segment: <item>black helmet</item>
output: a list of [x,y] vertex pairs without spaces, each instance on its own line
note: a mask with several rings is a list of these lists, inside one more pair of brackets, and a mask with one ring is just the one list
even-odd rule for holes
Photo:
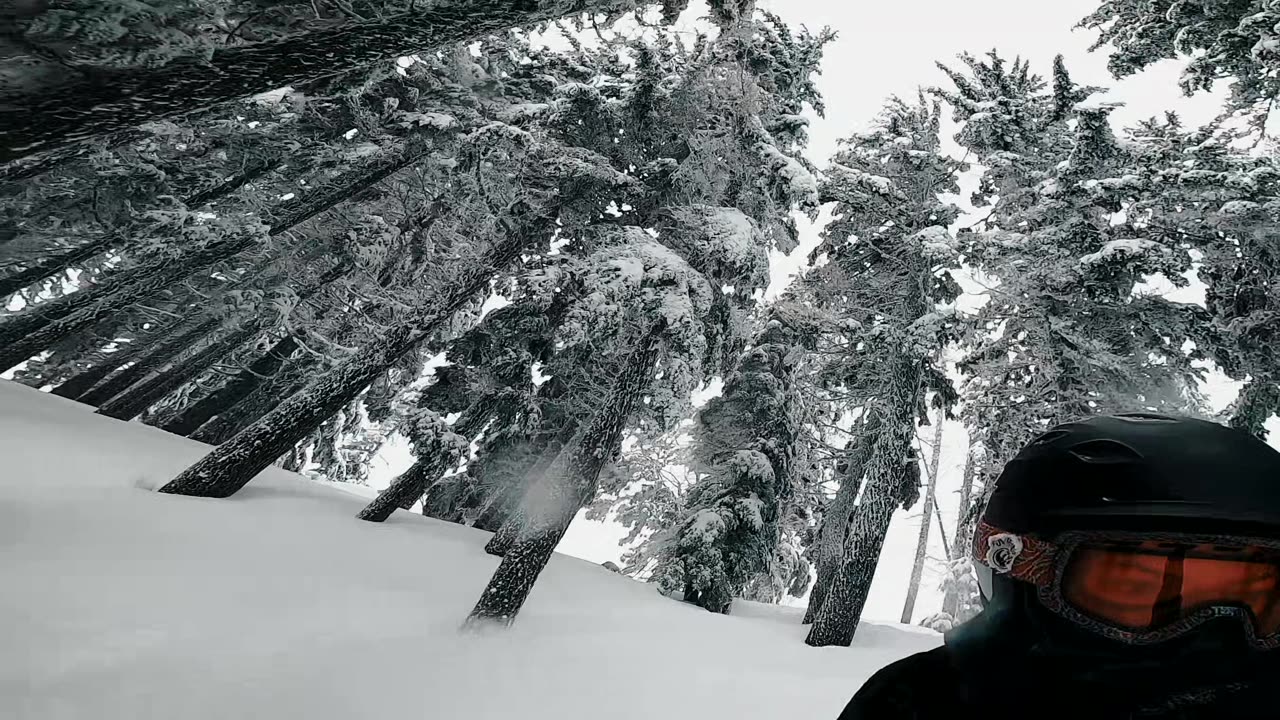
[[[1230,538],[1249,538],[1248,548],[1235,548],[1239,552],[1258,550],[1280,571],[1280,453],[1246,432],[1199,419],[1147,413],[1132,413],[1087,418],[1055,427],[1026,445],[997,478],[978,526],[974,544],[975,567],[986,604],[1023,603],[1037,585],[1040,602],[1093,631],[1131,642],[1156,642],[1183,630],[1175,626],[1165,634],[1108,628],[1072,608],[1070,600],[1063,600],[1062,577],[1073,572],[1066,556],[1072,550],[1056,540],[1073,535],[1107,535],[1112,541],[1136,548],[1146,540],[1167,548],[1183,547],[1168,540],[1189,537],[1201,538],[1191,550],[1227,548]],[[1185,549],[1167,551],[1177,555],[1175,604],[1195,605],[1181,595],[1183,564],[1199,562],[1200,554],[1187,559]],[[1215,616],[1211,611],[1191,606],[1175,619],[1187,628],[1197,625],[1189,616],[1199,611],[1199,623]],[[1265,647],[1280,647],[1278,636]]]
[[1048,535],[1065,530],[1100,528],[1115,529],[1199,531],[1280,537],[1280,453],[1248,433],[1200,419],[1148,413],[1131,413],[1092,417],[1054,427],[1025,446],[998,477],[982,517],[984,521],[1011,532]]

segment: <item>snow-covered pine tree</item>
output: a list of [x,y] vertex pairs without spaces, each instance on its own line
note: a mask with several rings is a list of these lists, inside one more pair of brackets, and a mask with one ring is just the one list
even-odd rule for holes
[[[1051,425],[1094,412],[1132,410],[1196,411],[1200,370],[1192,362],[1204,355],[1182,351],[1185,340],[1202,338],[1203,313],[1194,306],[1177,304],[1157,295],[1135,292],[1144,278],[1159,273],[1178,283],[1192,262],[1184,247],[1150,231],[1139,213],[1120,212],[1141,193],[1139,176],[1152,173],[1144,156],[1116,140],[1108,122],[1109,107],[1085,100],[1064,113],[1055,111],[1054,99],[1072,94],[1060,87],[1053,94],[1019,62],[1009,71],[994,53],[984,63],[968,57],[969,74],[950,72],[957,89],[943,93],[965,126],[957,138],[989,170],[982,186],[999,197],[983,229],[965,234],[961,247],[968,264],[993,279],[990,301],[979,310],[961,371],[967,374],[964,410],[971,440],[983,449],[977,475],[987,484],[1022,445]],[[1056,72],[1058,85],[1071,82],[1065,72]]]
[[[593,233],[596,250],[577,261],[550,267],[534,280],[537,285],[574,289],[576,296],[553,335],[556,352],[541,371],[551,377],[538,393],[540,423],[530,442],[500,448],[485,462],[484,473],[505,476],[502,515],[514,509],[487,550],[503,555],[525,522],[523,496],[538,492],[538,486],[556,481],[549,469],[568,442],[592,421],[607,393],[600,383],[619,374],[632,327],[646,324],[637,312],[657,312],[668,319],[659,377],[633,422],[642,428],[648,424],[663,432],[685,416],[689,394],[705,378],[704,363],[715,338],[724,334],[714,311],[716,295],[705,276],[665,245],[638,228],[604,229]],[[621,435],[609,452],[613,457],[621,447]]]
[[1269,0],[1240,0],[1233,2],[1190,2],[1179,0],[1104,0],[1095,11],[1081,21],[1080,26],[1099,31],[1093,50],[1104,48],[1110,53],[1108,67],[1117,78],[1128,77],[1164,59],[1188,58],[1180,84],[1187,93],[1210,89],[1219,81],[1230,79],[1231,96],[1229,102],[1231,109],[1254,110],[1260,132],[1270,105],[1280,91],[1276,76],[1280,67],[1280,10]]
[[[636,175],[642,183],[635,191],[612,199],[620,221],[656,228],[659,240],[701,273],[726,289],[715,298],[716,321],[707,325],[706,373],[719,375],[742,341],[742,313],[766,283],[767,247],[794,245],[794,229],[788,210],[806,198],[805,183],[779,182],[750,170],[757,162],[788,162],[799,178],[806,168],[791,157],[803,129],[790,126],[786,142],[769,137],[768,153],[760,133],[737,134],[735,119],[761,106],[797,108],[813,90],[808,76],[816,65],[815,51],[827,37],[794,36],[774,18],[765,15],[753,24],[768,42],[759,42],[759,66],[781,74],[787,67],[769,59],[786,47],[796,61],[811,63],[785,84],[794,99],[776,98],[764,92],[762,82],[737,70],[743,60],[723,45],[701,44],[690,50],[672,36],[616,37],[595,50],[576,45],[570,56],[531,52],[529,63],[512,71],[510,85],[529,83],[533,100],[547,75],[562,75],[569,81],[556,88],[551,102],[531,102],[512,108],[506,117],[528,128],[543,122],[562,142],[595,151],[585,158],[608,158],[617,172]],[[589,415],[573,410],[581,394],[572,381],[580,364],[570,349],[561,348],[559,361],[546,360],[541,372],[551,378],[539,391],[537,430],[490,427],[476,461],[468,465],[468,472],[445,480],[423,511],[495,530],[519,500],[528,480],[553,460],[559,447]],[[553,267],[573,278],[599,259],[578,260],[587,247],[571,228],[561,228]],[[549,285],[518,280],[506,296],[517,303],[548,308],[552,299],[538,296]],[[579,300],[566,297],[582,290],[562,286],[555,294],[568,304]],[[580,218],[577,224],[585,230],[600,222],[595,218]],[[510,418],[523,426],[525,415]],[[624,50],[635,62],[622,62]],[[735,200],[739,207],[716,204]]]
[[[761,576],[775,576],[774,558],[781,536],[780,523],[798,480],[797,455],[803,434],[803,407],[796,384],[803,357],[815,334],[805,323],[803,314],[776,307],[764,315],[764,325],[725,382],[723,396],[712,399],[698,415],[693,429],[692,470],[700,476],[685,499],[683,513],[674,532],[662,538],[652,579],[665,594],[681,593],[684,600],[714,612],[727,613],[734,598],[743,596]],[[778,583],[766,582],[768,602],[779,600],[772,591],[778,584],[787,589],[795,584],[789,575]],[[807,585],[808,563],[787,571],[803,573]]]
[[[471,442],[493,421],[502,431],[513,430],[537,415],[532,374],[534,366],[548,359],[552,350],[552,332],[567,309],[562,292],[546,307],[530,303],[518,303],[493,311],[475,327],[451,342],[445,356],[451,364],[435,371],[435,382],[421,393],[416,411],[420,417],[437,418],[439,413],[460,414],[448,432]],[[467,487],[465,474],[441,480],[441,476],[457,464],[458,456],[452,441],[444,441],[441,423],[419,419],[411,419],[409,435],[417,461],[358,516],[362,519],[377,522],[385,520],[396,507],[408,509],[427,493],[431,495],[424,503],[424,513],[443,519],[460,520],[466,508],[485,502],[474,487]]]
[[927,396],[947,405],[955,398],[948,379],[938,370],[943,349],[956,335],[954,312],[946,308],[960,293],[951,273],[959,266],[959,256],[948,228],[959,211],[938,198],[940,193],[955,192],[962,164],[940,153],[940,105],[921,96],[913,104],[894,98],[886,106],[873,130],[850,139],[831,161],[823,187],[823,198],[836,203],[815,255],[819,261],[797,291],[828,318],[821,351],[827,359],[818,369],[814,384],[825,388],[822,399],[836,417],[851,412],[862,416],[838,480],[842,487],[824,513],[817,555],[819,583],[809,598],[814,626],[807,641],[813,645],[849,644],[865,601],[894,507],[913,503],[919,492],[919,473],[912,446],[916,426],[924,418]]
[[522,503],[522,521],[501,563],[468,618],[468,623],[496,621],[508,625],[512,623],[578,510],[593,498],[601,468],[615,453],[630,414],[652,381],[668,319],[659,311],[624,363],[606,402],[597,410],[590,423],[572,438],[547,471],[545,478],[534,484]]
[[1209,317],[1197,319],[1203,332],[1192,339],[1198,351],[1212,358],[1224,372],[1245,384],[1225,420],[1260,436],[1265,436],[1265,422],[1280,410],[1280,357],[1277,353],[1277,284],[1280,273],[1280,249],[1274,240],[1280,168],[1274,155],[1249,152],[1236,147],[1237,134],[1220,128],[1185,130],[1175,116],[1144,122],[1128,133],[1131,153],[1142,161],[1123,177],[1127,213],[1149,236],[1193,254],[1197,275],[1206,285],[1205,303]]

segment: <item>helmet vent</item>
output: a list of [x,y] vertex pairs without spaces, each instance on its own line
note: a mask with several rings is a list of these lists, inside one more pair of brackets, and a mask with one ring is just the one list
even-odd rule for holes
[[1127,445],[1118,441],[1106,439],[1095,439],[1082,442],[1071,447],[1067,452],[1084,462],[1090,464],[1122,464],[1131,463],[1142,459],[1142,455]]
[[1041,435],[1034,440],[1031,444],[1035,446],[1046,445],[1070,434],[1070,432],[1066,430],[1052,430]]
[[1138,412],[1116,414],[1115,416],[1118,420],[1137,423],[1178,423],[1176,418],[1166,415],[1154,413]]

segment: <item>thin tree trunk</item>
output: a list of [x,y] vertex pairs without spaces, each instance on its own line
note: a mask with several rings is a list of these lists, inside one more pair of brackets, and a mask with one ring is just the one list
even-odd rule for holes
[[934,499],[934,514],[938,527],[939,533],[941,537],[943,546],[947,551],[947,555],[950,560],[950,552],[951,544],[948,538],[944,520],[940,508],[940,504],[936,502],[936,493]]
[[934,441],[930,463],[926,468],[928,472],[928,484],[924,499],[916,551],[907,596],[900,621],[904,624],[910,624],[914,613],[914,609],[926,559],[930,528],[933,522],[932,516],[935,505],[935,495],[939,469],[944,422],[943,412],[939,411],[935,423]]
[[487,285],[494,272],[510,263],[533,239],[524,233],[513,233],[472,267],[459,270],[434,301],[415,311],[407,321],[389,330],[379,339],[369,344],[230,440],[216,448],[161,489],[165,493],[224,498],[232,495],[329,417],[357,396],[378,375],[430,334]]
[[162,340],[181,328],[186,320],[180,318],[170,322],[146,336],[140,335],[131,342],[111,353],[105,355],[99,362],[88,369],[71,377],[52,390],[52,394],[74,400],[79,400],[82,396],[117,370],[126,364],[134,361],[153,347],[155,343]]
[[851,517],[856,508],[856,502],[879,428],[874,412],[869,411],[862,421],[858,436],[858,443],[853,452],[846,460],[838,490],[834,499],[825,511],[818,540],[816,558],[816,581],[810,593],[809,600],[803,623],[810,624],[814,621],[838,570],[845,545],[848,528]]
[[[957,521],[953,543],[949,548],[949,559],[954,562],[967,555],[971,525],[969,521],[974,477],[977,465],[975,461],[973,446],[969,447],[966,457],[961,488]],[[943,600],[943,611],[958,619],[965,599],[961,597],[954,583],[948,583]]]
[[472,0],[468,2],[438,3],[398,15],[246,45],[216,49],[208,59],[182,59],[154,69],[136,69],[113,77],[111,82],[85,82],[59,87],[0,107],[0,127],[7,128],[0,145],[0,163],[158,119],[177,116],[285,86],[325,78],[404,55],[408,55],[608,5],[601,1],[571,0]]
[[486,553],[497,556],[504,556],[511,548],[528,521],[524,510],[526,497],[541,492],[539,485],[555,481],[547,476],[556,460],[572,440],[578,429],[576,422],[570,422],[551,441],[526,472],[515,478],[513,483],[491,498],[474,525],[477,529],[491,530],[495,533],[484,549]]
[[[66,271],[91,258],[115,248],[127,242],[130,232],[104,234],[100,238],[52,253],[30,266],[0,278],[0,299],[9,296],[29,286]],[[194,209],[229,195],[263,174],[275,165],[273,160],[263,159],[251,163],[237,175],[192,196],[184,204],[190,209]]]
[[245,399],[268,378],[274,376],[298,348],[297,339],[293,334],[287,334],[259,357],[219,388],[184,410],[177,417],[161,426],[165,431],[184,436],[190,436],[203,425]]
[[230,238],[221,238],[177,258],[160,259],[118,272],[98,284],[0,320],[0,368],[8,369],[47,349],[61,339],[121,310],[136,301],[160,291],[184,277],[246,250],[255,243],[254,235],[247,234]]
[[153,345],[150,352],[133,364],[111,376],[80,398],[82,403],[96,407],[100,406],[128,389],[168,363],[204,338],[221,324],[221,319],[208,317],[200,321],[200,317],[188,318],[186,329],[172,334]]
[[[200,373],[263,330],[268,324],[268,317],[261,316],[238,322],[229,333],[188,359],[175,364],[173,368],[143,382],[136,390],[132,389],[102,406],[101,414],[120,419],[131,419],[189,381],[194,380]],[[347,272],[350,267],[345,263],[340,263],[306,282],[296,290],[297,302],[304,302],[321,289]],[[206,331],[196,334],[195,339],[205,335]],[[212,323],[216,326],[219,320],[213,318]]]
[[[423,496],[430,484],[434,483],[457,459],[444,453],[437,447],[426,447],[410,468],[399,476],[367,506],[357,515],[358,519],[374,522],[383,522],[398,508],[407,510]],[[453,425],[452,431],[461,436],[470,439],[483,428],[494,414],[501,412],[496,396],[490,395],[476,402],[461,415]]]
[[951,555],[953,559],[960,557],[968,552],[968,539],[970,535],[971,524],[968,519],[970,514],[970,507],[973,501],[973,488],[977,465],[975,461],[973,448],[971,446],[967,452],[960,493],[959,508],[953,548]]
[[868,464],[866,487],[851,522],[840,567],[806,639],[810,646],[850,645],[867,598],[895,507],[899,505],[904,473],[909,472],[908,462],[914,425],[914,410],[920,375],[919,366],[901,357],[892,372],[885,415],[881,419],[881,429]]
[[121,241],[118,235],[106,234],[98,238],[74,247],[62,249],[46,256],[31,266],[13,272],[0,279],[0,299],[6,298],[34,284],[61,273],[83,262],[116,246]]
[[228,440],[274,410],[287,399],[303,389],[313,374],[318,373],[319,360],[308,354],[298,357],[284,366],[276,375],[261,383],[243,400],[222,411],[191,434],[191,439],[211,445],[218,445]]
[[629,358],[605,405],[595,414],[587,428],[561,453],[546,476],[554,481],[538,484],[542,490],[525,499],[526,522],[468,618],[468,623],[494,621],[508,625],[512,623],[577,512],[596,495],[600,470],[620,445],[622,432],[635,404],[651,384],[666,322],[658,321]]
[[215,202],[237,191],[265,174],[277,165],[279,158],[269,156],[249,160],[242,168],[240,172],[235,174],[223,181],[196,193],[184,201],[185,207],[190,210],[196,210],[210,203]]
[[254,337],[259,331],[260,323],[249,323],[210,343],[203,348],[101,405],[96,414],[127,421],[135,417],[206,370],[213,364]]
[[[138,300],[160,291],[191,274],[228,259],[254,246],[258,239],[252,232],[236,236],[219,238],[174,258],[161,258],[120,271],[94,286],[33,307],[17,314],[0,319],[0,370],[10,368],[45,350],[60,339]],[[323,188],[308,195],[268,231],[268,237],[275,237],[359,194],[415,161],[421,154],[405,150],[384,156],[370,165],[348,173]]]
[[135,128],[130,128],[94,145],[84,144],[73,146],[64,146],[54,151],[41,153],[38,157],[30,157],[5,164],[0,161],[0,194],[5,194],[5,183],[13,183],[15,187],[20,187],[17,183],[49,172],[66,162],[87,156],[102,148],[111,149],[140,140],[149,134],[145,131]]

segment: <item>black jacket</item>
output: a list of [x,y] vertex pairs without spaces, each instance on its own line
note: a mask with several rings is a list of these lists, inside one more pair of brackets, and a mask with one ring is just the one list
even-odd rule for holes
[[856,694],[841,714],[838,720],[955,720],[963,717],[978,720],[1180,720],[1280,720],[1280,677],[1276,678],[1270,688],[1230,688],[1211,699],[1191,696],[1174,699],[1178,692],[1171,688],[1169,697],[1157,707],[1135,708],[1132,698],[1116,696],[1107,691],[1049,673],[1027,672],[1029,666],[1022,662],[993,660],[978,667],[959,669],[953,651],[944,646],[894,662],[873,675]]

